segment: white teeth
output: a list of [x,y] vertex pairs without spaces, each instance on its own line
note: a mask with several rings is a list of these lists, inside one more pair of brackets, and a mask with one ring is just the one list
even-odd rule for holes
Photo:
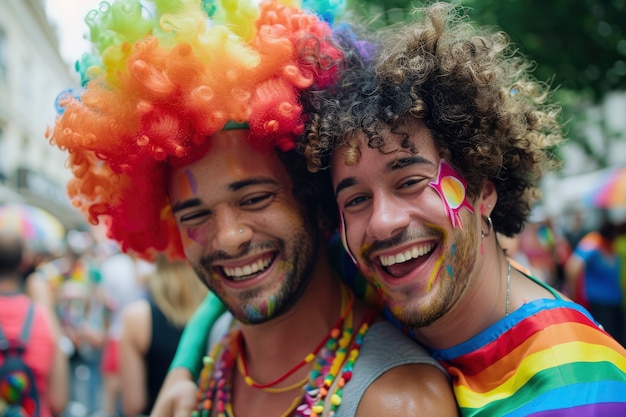
[[414,246],[410,249],[403,252],[395,255],[385,256],[380,256],[380,263],[385,267],[393,265],[398,263],[402,263],[419,257],[424,255],[430,252],[434,246],[433,242],[425,245],[418,245]]
[[265,258],[244,266],[240,267],[224,267],[223,269],[225,274],[230,278],[236,279],[250,275],[266,269],[270,265],[272,258]]

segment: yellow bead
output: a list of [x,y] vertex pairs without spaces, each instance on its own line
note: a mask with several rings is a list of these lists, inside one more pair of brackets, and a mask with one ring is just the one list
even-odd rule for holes
[[320,414],[322,413],[324,408],[323,407],[322,405],[314,405],[312,408],[312,412],[313,412],[319,415]]
[[246,376],[244,379],[246,383],[248,386],[252,386],[254,385],[254,381],[250,376]]
[[315,359],[315,355],[311,353],[306,356],[305,361],[307,363],[309,363]]
[[341,404],[342,400],[342,399],[339,395],[335,394],[334,393],[331,397],[331,402],[334,406],[338,406]]

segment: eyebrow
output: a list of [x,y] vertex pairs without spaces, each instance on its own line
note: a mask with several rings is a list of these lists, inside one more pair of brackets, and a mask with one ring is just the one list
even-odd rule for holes
[[391,171],[403,168],[412,165],[419,164],[434,165],[431,161],[419,155],[415,155],[396,159],[390,162],[387,166]]
[[274,185],[279,185],[278,181],[272,178],[268,177],[259,176],[257,177],[253,177],[231,183],[227,188],[231,191],[237,191],[245,187],[255,185],[269,184]]
[[[420,164],[434,165],[431,161],[423,157],[418,155],[395,159],[387,164],[387,169],[390,171],[401,169],[411,165]],[[335,190],[335,197],[337,197],[340,192],[346,188],[356,185],[359,182],[353,177],[348,177],[339,182]]]
[[[253,177],[243,180],[234,182],[228,185],[229,191],[237,191],[242,189],[248,186],[265,184],[280,185],[275,179],[267,177]],[[172,212],[175,213],[182,210],[200,205],[202,203],[201,199],[197,198],[191,198],[172,205]]]
[[172,213],[177,213],[177,212],[188,208],[197,206],[201,204],[201,200],[197,198],[191,198],[193,199],[188,199],[181,202],[178,202],[173,205],[172,206]]

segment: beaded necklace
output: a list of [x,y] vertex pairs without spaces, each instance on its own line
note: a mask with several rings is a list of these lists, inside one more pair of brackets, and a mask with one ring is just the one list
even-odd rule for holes
[[[347,314],[331,331],[319,351],[308,363],[316,359],[308,378],[308,383],[301,381],[299,386],[294,385],[282,388],[275,388],[281,392],[285,392],[289,389],[295,389],[305,384],[301,393],[281,417],[318,417],[327,408],[333,415],[341,403],[343,388],[351,379],[353,366],[358,356],[363,339],[375,315],[373,311],[366,317],[355,337],[352,326],[353,316],[352,302]],[[210,417],[214,411],[216,417],[233,417],[232,407],[230,403],[232,386],[233,373],[237,366],[240,345],[238,341],[241,331],[232,331],[222,341],[214,346],[210,355],[204,358],[204,366],[200,376],[196,407],[191,417]],[[347,289],[342,285],[342,296]],[[256,384],[267,386],[272,384]]]
[[[347,304],[344,308],[345,300],[345,292],[342,287],[342,312],[337,322],[328,334],[316,347],[312,352],[308,354],[297,364],[281,376],[270,383],[262,384],[255,381],[249,374],[244,354],[242,333],[240,331],[237,340],[237,362],[238,368],[241,372],[247,385],[251,387],[261,389],[267,392],[272,392],[277,393],[292,390],[293,386],[282,388],[270,388],[283,381],[305,365],[313,361],[321,349],[332,336],[340,331],[348,314],[351,314],[355,296],[351,293]],[[306,380],[298,384],[297,387],[303,386]]]

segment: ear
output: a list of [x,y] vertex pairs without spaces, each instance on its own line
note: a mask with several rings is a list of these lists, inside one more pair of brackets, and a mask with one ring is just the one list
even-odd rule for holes
[[482,188],[480,197],[478,202],[478,206],[484,210],[483,215],[490,216],[492,211],[493,211],[498,199],[497,190],[496,192],[495,184],[490,179],[485,179]]

